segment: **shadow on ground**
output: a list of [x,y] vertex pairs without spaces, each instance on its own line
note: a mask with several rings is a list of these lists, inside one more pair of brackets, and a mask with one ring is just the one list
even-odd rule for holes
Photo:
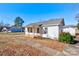
[[78,40],[74,40],[69,44],[75,44],[79,43],[79,41]]

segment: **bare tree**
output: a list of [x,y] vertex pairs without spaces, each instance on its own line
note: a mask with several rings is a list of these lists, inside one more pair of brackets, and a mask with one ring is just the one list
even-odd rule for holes
[[76,19],[78,23],[77,22],[77,27],[79,30],[79,13],[75,16],[75,20]]

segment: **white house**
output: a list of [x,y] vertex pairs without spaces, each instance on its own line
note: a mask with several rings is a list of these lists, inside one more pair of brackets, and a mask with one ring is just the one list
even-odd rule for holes
[[5,26],[2,30],[2,32],[8,32],[8,30]]
[[3,27],[2,30],[2,32],[11,32],[10,27]]
[[70,25],[66,25],[68,26],[63,26],[62,32],[63,31],[64,32],[68,32],[69,33],[73,36],[77,35],[76,34],[76,26]]
[[64,19],[62,18],[58,18],[60,19],[53,19],[46,21],[41,22],[33,23],[30,24],[25,27],[25,35],[28,36],[34,37],[35,36],[39,36],[47,38],[56,39],[60,38],[59,37],[59,35],[62,29],[62,26],[64,26]]

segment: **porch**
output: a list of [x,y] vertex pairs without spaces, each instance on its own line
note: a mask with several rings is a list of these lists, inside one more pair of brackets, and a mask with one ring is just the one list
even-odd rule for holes
[[43,32],[42,29],[44,29],[40,26],[30,26],[25,28],[25,33],[27,37],[32,37],[30,38],[38,37],[42,37]]

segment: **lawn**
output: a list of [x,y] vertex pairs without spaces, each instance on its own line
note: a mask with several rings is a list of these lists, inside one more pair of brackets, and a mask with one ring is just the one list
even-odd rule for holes
[[31,46],[27,45],[22,42],[21,43],[22,39],[25,39],[23,34],[21,35],[13,35],[11,32],[12,35],[8,35],[11,33],[8,34],[5,33],[5,35],[1,33],[0,36],[0,56],[39,56],[43,55],[41,56],[45,55],[43,56],[47,55],[47,53],[43,51],[37,49]]
[[31,40],[38,42],[51,48],[59,51],[62,52],[65,46],[65,44],[58,41],[59,40],[48,39],[42,38],[44,39],[35,38],[31,38]]
[[37,49],[34,47],[27,45],[27,43],[25,44],[26,41],[29,40],[37,42],[45,46],[47,46],[51,48],[59,51],[63,51],[64,47],[64,44],[59,42],[55,40],[45,39],[34,38],[30,38],[26,37],[24,33],[0,33],[0,55],[3,56],[7,55],[8,56],[44,56],[48,55],[46,52],[41,50]]

